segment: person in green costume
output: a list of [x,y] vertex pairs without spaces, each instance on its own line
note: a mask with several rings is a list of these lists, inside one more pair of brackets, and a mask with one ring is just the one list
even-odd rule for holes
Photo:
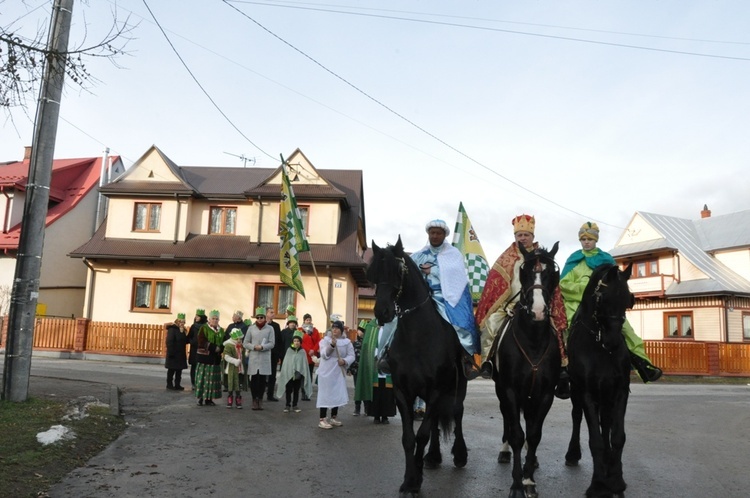
[[355,402],[364,402],[364,413],[366,416],[370,414],[370,406],[372,399],[373,379],[377,374],[377,367],[376,369],[379,334],[379,327],[376,320],[372,319],[365,326],[365,333],[362,342],[358,367],[358,372],[355,387],[355,392],[354,396]]
[[[567,260],[561,273],[560,288],[564,302],[569,331],[572,319],[581,302],[584,291],[595,268],[603,264],[617,264],[612,256],[596,247],[599,236],[599,229],[596,223],[586,222],[581,227],[578,234],[582,249],[574,252]],[[645,351],[643,341],[635,332],[629,322],[625,320],[622,331],[628,348],[630,352],[631,361],[644,383],[657,381],[662,375],[662,370],[652,364]]]

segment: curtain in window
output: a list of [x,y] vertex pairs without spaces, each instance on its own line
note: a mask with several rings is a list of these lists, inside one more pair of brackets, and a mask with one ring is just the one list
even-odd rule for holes
[[294,301],[295,291],[292,289],[287,287],[283,287],[279,289],[279,304],[277,308],[277,312],[282,314],[286,314],[286,310],[288,305],[293,305]]
[[306,235],[309,232],[308,227],[308,218],[309,212],[308,208],[304,207],[300,208],[298,208],[300,215],[300,219],[302,226],[303,229]]
[[258,296],[257,305],[265,307],[273,306],[274,288],[269,286],[258,286]]
[[743,338],[746,339],[750,339],[750,315],[743,315]]
[[235,234],[235,229],[237,213],[236,209],[232,208],[233,209],[226,209],[226,215],[225,228],[224,233],[229,234]]
[[688,315],[681,317],[681,332],[683,336],[692,336],[692,317]]
[[150,207],[149,230],[159,230],[160,224],[160,218],[161,204],[151,204]]
[[678,325],[677,316],[669,316],[668,319],[668,334],[671,336],[677,336],[679,332],[678,327]]
[[210,215],[210,228],[209,233],[221,233],[222,209],[220,208],[211,208]]
[[148,209],[146,204],[136,204],[135,209],[135,219],[134,228],[138,230],[146,230],[146,218]]
[[135,291],[135,298],[134,307],[139,308],[150,308],[151,281],[137,281]]
[[170,305],[171,293],[171,282],[156,282],[155,308],[160,309],[169,309]]

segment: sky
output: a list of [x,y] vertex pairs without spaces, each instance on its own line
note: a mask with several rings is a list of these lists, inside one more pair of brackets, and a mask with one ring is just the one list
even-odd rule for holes
[[[750,3],[745,0],[524,1],[492,0],[262,1],[178,0],[78,1],[74,4],[71,47],[89,46],[103,38],[115,17],[134,26],[123,57],[87,59],[87,69],[96,80],[84,89],[68,84],[62,98],[55,158],[98,156],[107,147],[129,167],[154,144],[179,166],[216,166],[249,167],[275,168],[298,147],[320,169],[362,169],[367,237],[382,246],[401,237],[407,250],[416,251],[426,244],[425,223],[440,217],[452,228],[462,201],[490,263],[513,241],[511,219],[521,212],[536,215],[536,240],[548,248],[560,240],[559,265],[578,247],[577,232],[584,220],[600,225],[600,248],[612,249],[637,210],[697,220],[705,203],[715,216],[750,209],[750,34]],[[28,36],[48,29],[51,0],[0,0],[0,25]],[[0,162],[20,159],[32,136],[34,108],[1,113]]]

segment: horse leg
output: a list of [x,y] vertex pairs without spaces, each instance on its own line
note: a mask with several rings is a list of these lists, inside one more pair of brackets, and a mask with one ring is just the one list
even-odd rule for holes
[[523,483],[526,498],[534,498],[538,497],[534,475],[535,470],[538,466],[538,462],[536,452],[541,440],[544,421],[552,405],[553,399],[553,393],[544,394],[537,409],[530,415],[525,413],[526,425],[527,429],[526,434],[526,442],[527,450],[525,463],[523,469]]
[[464,412],[464,407],[463,403],[465,398],[467,386],[466,381],[462,381],[462,386],[453,401],[454,442],[451,452],[453,456],[454,467],[463,468],[468,460],[468,452],[463,433],[462,421]]
[[523,486],[523,473],[521,461],[522,457],[522,448],[524,444],[525,438],[524,432],[520,422],[520,406],[516,403],[513,394],[510,394],[510,399],[500,405],[505,408],[503,411],[503,419],[507,422],[508,430],[508,442],[512,448],[513,458],[512,478],[513,480],[509,494],[509,498],[525,498]]
[[421,488],[422,476],[422,470],[421,466],[417,466],[415,455],[416,439],[413,426],[413,404],[414,400],[407,401],[402,393],[396,389],[394,389],[398,409],[402,419],[402,445],[405,457],[405,468],[404,479],[399,489],[400,495],[403,498],[413,496],[417,496]]
[[627,487],[623,477],[622,460],[622,455],[626,438],[624,426],[626,409],[628,397],[628,392],[624,391],[616,395],[613,406],[611,432],[611,443],[610,458],[608,472],[608,486],[611,492],[616,495],[622,495]]
[[580,405],[580,401],[576,401],[575,396],[571,397],[573,404],[571,413],[573,429],[567,452],[565,456],[565,466],[577,466],[581,458],[580,436],[581,420],[582,422],[583,411]]
[[583,408],[589,434],[589,448],[592,456],[593,464],[593,472],[590,486],[586,492],[586,497],[609,497],[611,494],[606,485],[605,445],[603,440],[600,423],[600,412],[597,404],[586,394]]
[[[428,403],[426,407],[424,418],[417,433],[417,439],[418,443],[417,447],[418,457],[419,458],[421,444],[422,452],[429,439],[429,447],[426,455],[424,455],[423,463],[425,468],[434,469],[438,467],[442,462],[442,457],[440,449],[440,436],[438,420],[434,410],[436,403]],[[425,443],[419,443],[423,438]]]
[[[510,432],[507,420],[507,418],[503,416],[503,424],[502,443],[500,451],[497,458],[498,463],[505,464],[510,463],[512,454],[510,446],[508,442],[508,436]],[[500,393],[498,384],[496,382],[496,393],[499,399]],[[500,409],[502,413],[502,408],[500,408]]]

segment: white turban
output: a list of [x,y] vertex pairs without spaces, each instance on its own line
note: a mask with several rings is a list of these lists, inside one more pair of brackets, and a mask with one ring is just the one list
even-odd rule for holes
[[440,228],[444,230],[446,237],[450,235],[450,230],[446,222],[440,219],[436,219],[427,223],[424,231],[429,232],[430,228]]

